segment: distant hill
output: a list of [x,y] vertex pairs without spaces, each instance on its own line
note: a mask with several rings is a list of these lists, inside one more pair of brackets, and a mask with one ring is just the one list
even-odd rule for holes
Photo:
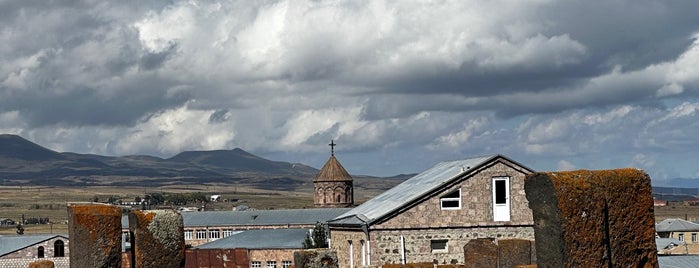
[[[311,182],[319,170],[303,164],[268,160],[254,155],[239,148],[231,150],[199,151],[186,151],[167,159],[151,156],[138,155],[115,157],[67,152],[61,153],[50,150],[16,135],[2,134],[0,138],[0,179],[4,185],[78,185],[151,186],[194,183],[234,183],[249,185],[263,189],[303,189],[312,190]],[[388,188],[400,182],[400,179],[357,176],[357,183],[364,184],[368,187],[383,187]],[[405,178],[399,174],[398,178]]]

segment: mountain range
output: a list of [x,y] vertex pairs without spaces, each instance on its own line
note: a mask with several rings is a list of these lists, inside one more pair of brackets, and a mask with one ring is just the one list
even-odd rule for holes
[[[224,183],[247,185],[262,189],[290,189],[305,188],[312,190],[311,182],[319,170],[300,163],[292,163],[270,160],[256,156],[241,149],[204,151],[186,151],[166,159],[152,156],[138,155],[117,157],[54,151],[41,146],[16,135],[2,134],[0,138],[0,182],[7,186],[14,185],[78,186],[95,185],[130,186],[157,186],[183,184]],[[399,175],[395,177],[383,178],[364,176],[354,176],[359,183],[386,183],[387,188],[412,175]]]

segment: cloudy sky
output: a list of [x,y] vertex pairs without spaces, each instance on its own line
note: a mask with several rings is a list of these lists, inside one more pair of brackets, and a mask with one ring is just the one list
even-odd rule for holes
[[241,148],[269,159],[304,163],[319,168],[329,157],[329,141],[335,138],[337,157],[352,174],[385,175],[419,172],[440,161],[500,153],[538,171],[635,167],[645,169],[656,183],[674,177],[699,177],[699,15],[699,0],[658,1],[654,0],[576,1],[521,0],[467,1],[100,1],[54,1],[0,0],[0,133],[17,134],[54,150],[109,155],[149,154],[168,158],[181,151]]

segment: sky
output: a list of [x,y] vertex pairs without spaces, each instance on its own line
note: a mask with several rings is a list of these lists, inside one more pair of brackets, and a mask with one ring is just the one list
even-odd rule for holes
[[118,156],[140,154],[169,157],[186,150],[242,149],[268,159],[300,163],[320,168],[330,155],[329,141],[336,141],[335,155],[350,173],[381,176],[421,172],[438,162],[499,153],[537,171],[634,167],[644,169],[657,185],[670,178],[699,178],[699,15],[699,0],[661,1],[657,0],[571,1],[524,0],[456,1],[321,1],[136,1],[0,0],[0,133],[16,134],[53,150]]

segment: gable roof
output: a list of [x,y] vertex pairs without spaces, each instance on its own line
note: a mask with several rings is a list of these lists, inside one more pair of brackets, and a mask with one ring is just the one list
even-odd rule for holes
[[9,254],[18,250],[23,249],[42,242],[58,237],[68,240],[67,235],[59,235],[55,234],[43,235],[33,235],[0,235],[0,257]]
[[352,181],[352,177],[349,174],[335,157],[334,155],[331,155],[327,162],[324,165],[314,179],[313,182],[334,181]]
[[260,230],[249,230],[237,232],[230,236],[208,243],[195,247],[198,249],[233,249],[237,248],[254,249],[299,249],[303,248],[303,242],[311,229],[264,229]]
[[532,170],[524,166],[501,155],[490,155],[454,161],[441,162],[377,196],[331,221],[330,224],[341,225],[345,224],[352,225],[367,223],[373,223],[381,219],[395,211],[410,204],[415,201],[424,196],[434,192],[460,178],[471,175],[476,173],[479,168],[498,160],[503,159],[516,164],[531,172]]
[[182,212],[184,227],[200,226],[256,226],[275,225],[298,224],[314,224],[318,222],[325,222],[334,218],[350,210],[350,208],[315,208],[311,209],[295,209],[273,210],[257,210],[235,211],[202,211]]
[[699,231],[699,224],[677,218],[673,218],[671,219],[666,219],[656,224],[656,232],[667,232],[688,231]]
[[672,248],[683,244],[683,242],[678,240],[679,239],[671,238],[655,238],[656,246],[656,247],[658,251],[665,249]]

